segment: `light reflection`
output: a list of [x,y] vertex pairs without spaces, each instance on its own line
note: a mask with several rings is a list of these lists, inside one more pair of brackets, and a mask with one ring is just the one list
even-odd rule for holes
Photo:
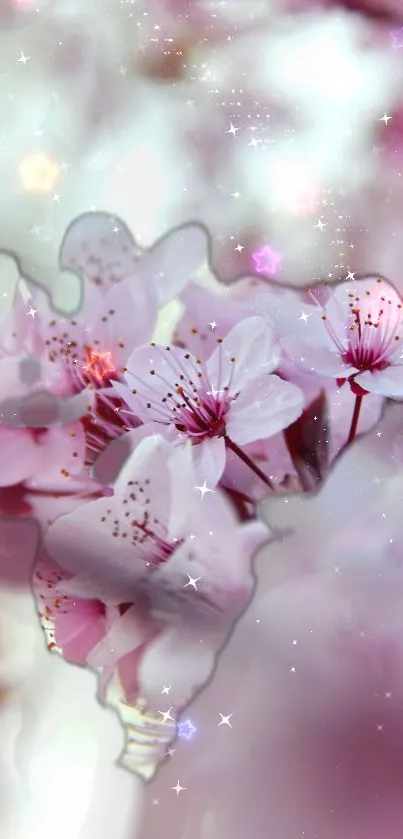
[[50,192],[54,189],[60,174],[60,168],[54,159],[42,152],[35,152],[23,159],[19,166],[18,171],[21,182],[23,187],[26,191],[40,193]]

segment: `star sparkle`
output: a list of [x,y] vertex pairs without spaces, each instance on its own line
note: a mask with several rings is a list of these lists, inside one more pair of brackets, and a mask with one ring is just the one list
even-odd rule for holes
[[252,257],[255,264],[255,268],[258,273],[267,273],[271,275],[276,274],[281,262],[281,256],[269,246],[264,246],[262,250],[254,253]]

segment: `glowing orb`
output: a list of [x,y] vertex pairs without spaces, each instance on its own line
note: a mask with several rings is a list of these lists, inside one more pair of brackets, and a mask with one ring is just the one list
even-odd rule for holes
[[60,169],[56,162],[52,158],[41,152],[35,152],[24,159],[19,166],[18,171],[23,188],[30,192],[44,193],[52,191],[59,177]]

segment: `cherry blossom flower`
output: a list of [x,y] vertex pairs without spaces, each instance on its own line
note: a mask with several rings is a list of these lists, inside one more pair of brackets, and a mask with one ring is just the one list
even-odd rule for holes
[[400,297],[391,285],[381,278],[357,280],[351,284],[341,283],[333,292],[324,307],[319,306],[315,317],[311,318],[305,341],[300,343],[287,338],[283,344],[296,364],[319,376],[336,378],[341,385],[346,380],[355,394],[362,395],[368,392],[399,399],[403,397],[403,356],[400,344],[403,324],[403,305]]
[[290,425],[302,412],[304,400],[302,391],[273,374],[280,360],[279,349],[272,332],[263,318],[245,318],[234,327],[224,339],[217,338],[218,345],[206,363],[179,348],[154,345],[137,349],[129,359],[125,376],[129,387],[116,384],[116,389],[141,421],[159,423],[173,439],[191,440],[198,474],[213,485],[217,484],[225,467],[227,448],[233,451],[243,460],[241,446],[256,440],[266,439]]
[[103,684],[124,659],[123,689],[133,702],[138,694],[155,703],[161,695],[161,679],[172,686],[172,704],[187,702],[195,688],[203,683],[209,674],[216,654],[252,591],[251,555],[268,536],[268,529],[256,521],[240,525],[231,506],[219,492],[209,493],[201,500],[195,486],[195,475],[189,446],[176,448],[156,434],[145,438],[139,428],[139,443],[118,476],[113,496],[84,504],[71,513],[60,517],[48,530],[44,544],[45,553],[35,575],[34,584],[40,608],[45,617],[47,629],[54,627],[54,641],[71,660],[85,660],[91,666],[103,669]]
[[59,318],[55,314],[43,292],[33,288],[32,299],[37,312],[35,319],[37,353],[57,367],[65,391],[73,394],[89,387],[97,392],[90,411],[85,418],[87,453],[90,459],[131,424],[129,416],[120,420],[121,401],[116,399],[110,387],[111,377],[118,378],[134,348],[149,340],[156,324],[159,304],[163,304],[185,285],[207,256],[207,235],[199,225],[190,225],[172,232],[153,247],[141,254],[123,223],[107,214],[91,213],[76,220],[68,230],[61,247],[60,261],[65,270],[75,272],[85,280],[81,310],[72,318]]

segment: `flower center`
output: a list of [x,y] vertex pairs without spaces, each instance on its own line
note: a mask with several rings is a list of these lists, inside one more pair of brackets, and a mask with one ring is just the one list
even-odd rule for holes
[[223,374],[222,339],[217,339],[220,353],[216,376],[211,376],[205,362],[186,353],[181,357],[179,348],[161,347],[151,344],[154,350],[161,356],[165,366],[163,372],[155,366],[148,371],[153,380],[153,384],[128,370],[130,377],[136,381],[137,388],[132,391],[142,402],[150,413],[150,419],[165,425],[170,425],[180,432],[186,434],[194,445],[205,439],[225,435],[227,414],[232,402],[239,396],[238,392],[230,393],[236,357],[228,358],[232,366],[229,374]]
[[166,524],[157,517],[153,515],[151,507],[151,491],[150,482],[147,478],[143,483],[136,481],[129,481],[127,485],[127,492],[122,501],[124,513],[122,518],[115,518],[112,509],[108,509],[100,521],[109,527],[113,537],[134,547],[139,558],[144,561],[146,567],[152,570],[168,560],[176,549],[182,544],[183,540],[168,539]]
[[[355,367],[359,372],[370,371],[376,371],[386,369],[393,361],[396,351],[396,344],[400,339],[399,331],[402,323],[402,304],[393,289],[392,295],[388,295],[385,289],[365,290],[365,295],[361,296],[354,291],[348,293],[349,301],[345,336],[338,335],[326,313],[322,315],[328,332],[346,364]],[[382,286],[383,280],[376,281]]]
[[179,397],[173,409],[176,419],[175,426],[178,431],[185,433],[196,443],[207,437],[224,436],[226,427],[226,416],[231,401],[227,396],[222,399],[217,399],[218,391],[206,391],[201,389],[196,396],[187,392],[183,386],[176,387],[176,393]]

